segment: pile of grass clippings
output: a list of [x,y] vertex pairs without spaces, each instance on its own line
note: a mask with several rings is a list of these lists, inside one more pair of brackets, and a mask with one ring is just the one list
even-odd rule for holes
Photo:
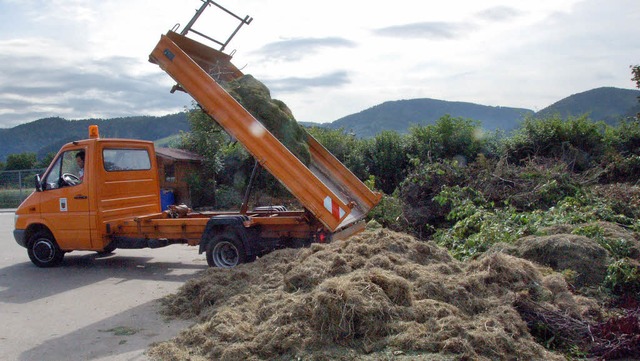
[[[163,313],[171,317],[195,318],[196,323],[173,340],[155,345],[147,352],[151,358],[161,360],[291,360],[364,360],[387,359],[435,360],[456,359],[491,360],[529,359],[562,360],[563,356],[545,349],[532,335],[517,306],[527,302],[559,314],[570,314],[574,319],[586,322],[600,315],[599,305],[589,299],[573,295],[561,275],[525,260],[502,253],[488,253],[475,260],[461,263],[431,242],[421,242],[410,236],[382,229],[362,233],[347,240],[326,244],[315,244],[305,249],[275,251],[256,261],[230,270],[211,268],[184,285],[178,293],[163,299]],[[529,313],[535,315],[535,307],[529,307]]]
[[248,111],[258,120],[279,140],[304,164],[308,165],[310,161],[310,156],[309,147],[307,141],[307,134],[303,127],[297,123],[291,111],[284,102],[276,99],[272,99],[268,88],[262,83],[250,75],[245,75],[239,78],[223,84],[226,91],[232,96]]
[[554,234],[547,236],[528,236],[520,239],[515,243],[519,249],[521,257],[552,268],[557,271],[571,270],[577,273],[575,287],[592,286],[596,287],[604,281],[606,275],[609,258],[607,251],[594,240],[584,236],[569,234]]

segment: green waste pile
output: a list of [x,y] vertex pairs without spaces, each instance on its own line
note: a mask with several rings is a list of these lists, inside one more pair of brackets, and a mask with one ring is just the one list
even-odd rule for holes
[[254,262],[229,270],[211,268],[203,272],[199,278],[188,281],[178,293],[163,299],[163,313],[171,317],[193,318],[197,322],[173,340],[155,345],[147,352],[150,357],[159,360],[438,360],[511,360],[515,358],[531,360],[564,360],[563,355],[549,351],[537,342],[528,329],[527,320],[543,315],[540,310],[566,316],[583,324],[600,313],[599,305],[590,299],[572,294],[562,275],[520,258],[501,253],[488,253],[470,262],[457,261],[432,242],[421,242],[408,235],[384,230],[368,231],[344,241],[313,245],[309,248],[278,250]]

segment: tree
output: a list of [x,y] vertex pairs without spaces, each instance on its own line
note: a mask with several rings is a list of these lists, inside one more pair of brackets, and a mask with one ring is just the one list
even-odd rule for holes
[[356,137],[352,134],[348,134],[342,129],[332,129],[321,127],[313,127],[308,129],[309,133],[360,179],[364,180],[368,178],[369,174],[366,167],[363,152],[366,146],[365,141]]
[[37,162],[36,155],[35,153],[25,152],[27,153],[12,154],[8,155],[5,170],[18,170],[33,169]]
[[222,152],[223,147],[228,143],[229,138],[223,129],[205,113],[195,105],[188,111],[187,118],[190,125],[191,131],[182,135],[180,148],[186,149],[200,155],[204,158],[203,165],[199,174],[191,174],[187,180],[192,192],[192,201],[194,206],[211,205],[215,205],[215,196],[217,185],[217,174],[223,169]]
[[36,167],[39,168],[47,168],[51,163],[56,154],[55,152],[49,152],[37,163]]
[[519,129],[515,131],[513,135],[503,142],[503,153],[509,160],[518,164],[524,164],[531,158],[539,157],[557,159],[562,161],[569,165],[572,170],[582,171],[588,168],[591,162],[596,162],[604,155],[605,145],[604,135],[606,127],[604,122],[594,122],[586,115],[564,119],[558,114],[541,118],[527,118]]
[[[631,66],[632,72],[633,75],[632,80],[636,82],[636,87],[640,89],[640,65],[634,65],[636,66]],[[637,120],[640,121],[640,113],[639,111],[636,115]],[[639,103],[640,101],[640,97],[638,97]]]
[[377,187],[387,194],[392,194],[396,188],[405,176],[408,165],[408,159],[406,155],[406,148],[404,138],[394,131],[382,131],[372,140],[369,143],[365,150],[370,174],[375,177]]
[[412,158],[420,160],[422,162],[432,162],[439,159],[450,159],[462,157],[469,161],[474,160],[478,153],[483,149],[485,141],[481,130],[479,121],[457,117],[452,117],[449,115],[444,115],[431,125],[411,127],[409,137],[409,151]]
[[187,118],[190,125],[190,132],[182,134],[181,145],[180,147],[191,151],[204,157],[204,172],[209,175],[213,176],[222,169],[222,156],[220,151],[226,144],[229,138],[224,130],[204,112],[195,105],[187,114]]

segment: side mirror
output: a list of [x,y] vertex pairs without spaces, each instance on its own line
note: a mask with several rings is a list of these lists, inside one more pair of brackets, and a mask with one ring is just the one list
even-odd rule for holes
[[39,192],[43,191],[43,188],[41,178],[39,174],[36,174],[35,177],[35,187],[37,192]]

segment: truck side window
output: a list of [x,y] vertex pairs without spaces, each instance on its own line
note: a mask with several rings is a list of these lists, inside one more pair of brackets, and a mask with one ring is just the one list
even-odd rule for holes
[[84,150],[71,150],[63,153],[56,159],[48,174],[44,177],[45,185],[44,189],[55,189],[66,186],[73,186],[81,183],[84,175],[84,159],[79,163],[78,158],[84,158]]
[[145,149],[104,149],[103,151],[104,169],[109,172],[116,171],[124,171],[147,170],[151,169],[151,163],[148,151]]

